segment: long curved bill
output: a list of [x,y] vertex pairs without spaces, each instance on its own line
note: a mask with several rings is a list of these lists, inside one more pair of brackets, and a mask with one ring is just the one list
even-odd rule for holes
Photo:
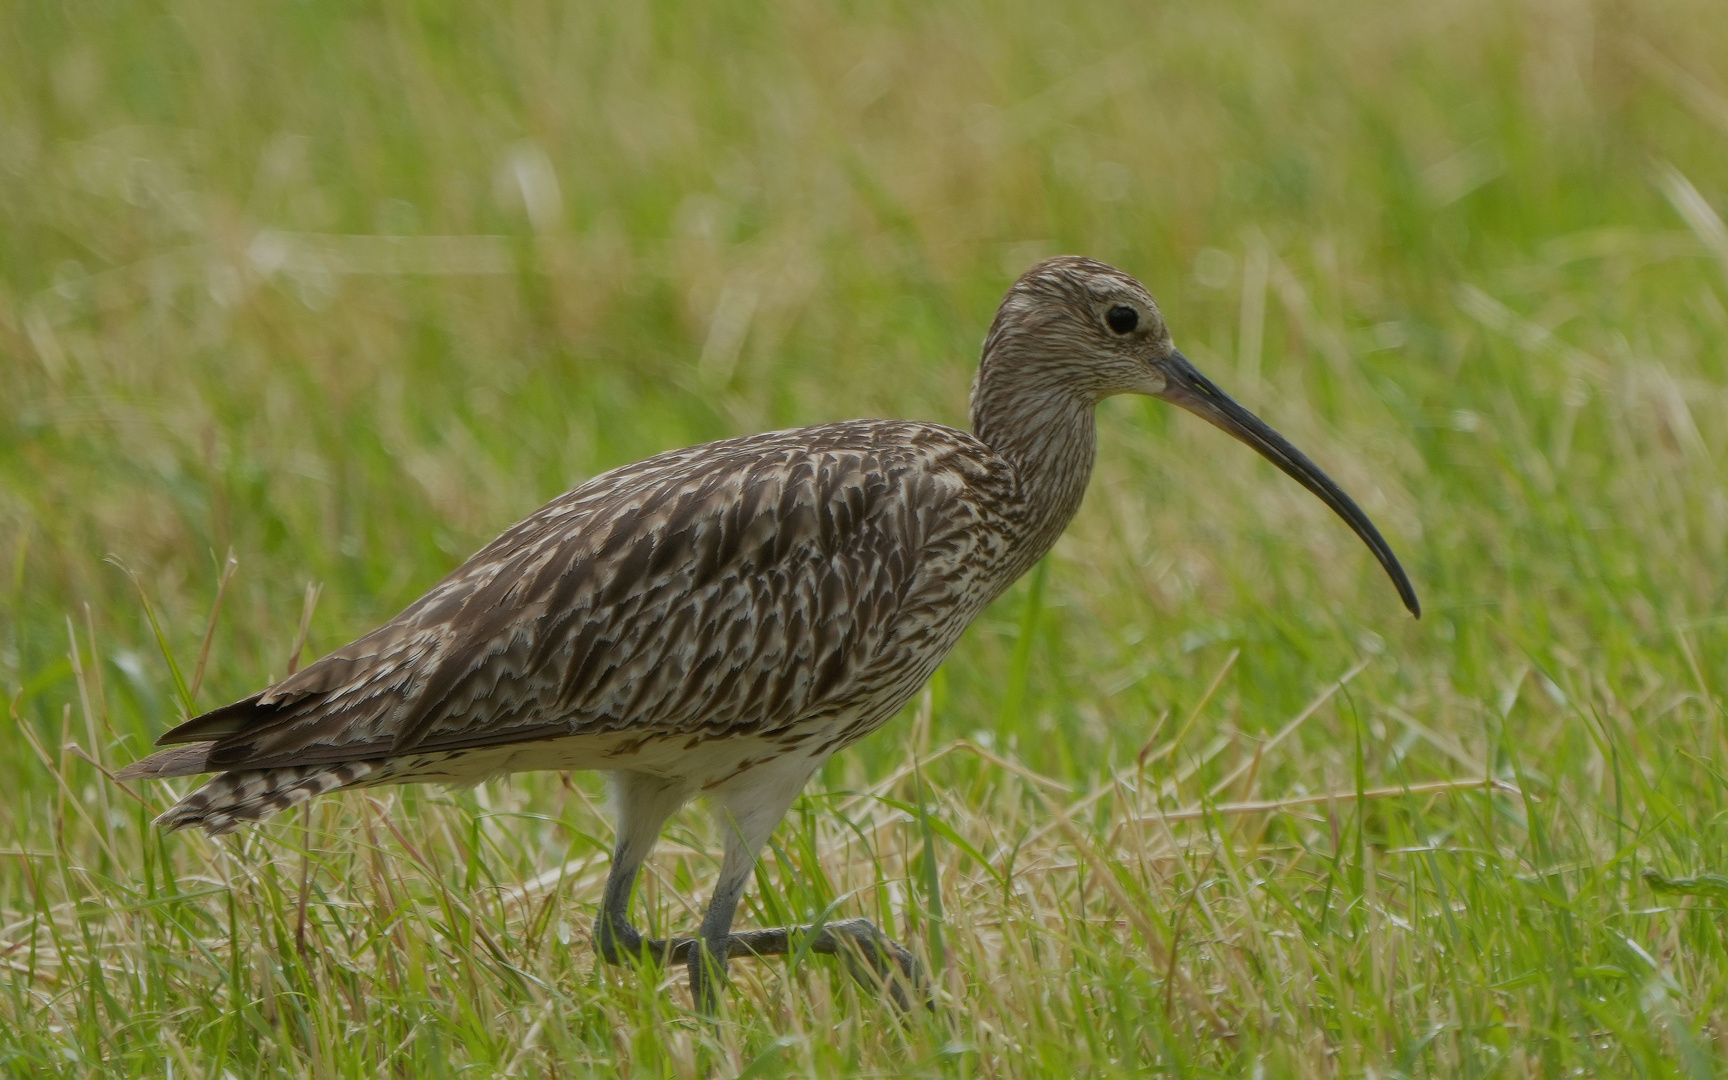
[[1180,352],[1174,352],[1160,364],[1166,378],[1165,390],[1158,396],[1195,414],[1247,444],[1309,490],[1348,523],[1361,540],[1368,546],[1390,577],[1406,608],[1419,619],[1420,605],[1414,589],[1395,555],[1369,518],[1347,494],[1301,451],[1242,405],[1231,398],[1197,370]]

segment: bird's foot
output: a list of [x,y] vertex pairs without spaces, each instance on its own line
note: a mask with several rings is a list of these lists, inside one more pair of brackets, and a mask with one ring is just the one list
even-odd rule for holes
[[715,977],[723,977],[726,959],[794,954],[806,947],[810,953],[839,956],[850,974],[862,985],[886,994],[902,1012],[911,1012],[914,1002],[926,1008],[935,1007],[930,986],[921,964],[910,951],[884,934],[868,919],[854,919],[808,927],[780,927],[732,933],[724,941],[724,956],[717,941],[709,944],[710,963],[698,971],[699,939],[692,937],[643,940],[631,955],[647,955],[665,962],[686,963],[691,969],[693,991],[699,1011],[712,1011]]
[[664,962],[663,948],[665,942],[645,941],[637,930],[624,920],[610,920],[603,915],[594,923],[593,938],[596,951],[605,963],[616,966],[627,966],[645,958]]

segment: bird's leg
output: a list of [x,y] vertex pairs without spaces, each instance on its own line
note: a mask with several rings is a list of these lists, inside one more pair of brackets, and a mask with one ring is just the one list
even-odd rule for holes
[[620,965],[641,952],[641,935],[629,922],[628,911],[629,901],[640,866],[646,855],[646,850],[634,850],[620,838],[615,848],[598,916],[595,923],[593,936],[597,952],[606,963]]
[[[903,1011],[911,1012],[913,1000],[927,1008],[935,1007],[923,966],[908,949],[891,939],[867,919],[858,919],[801,927],[782,927],[743,931],[726,936],[726,958],[759,957],[796,954],[807,940],[809,953],[837,956],[860,985],[885,993]],[[690,963],[694,977],[699,938],[681,938],[646,943],[649,950],[674,962]],[[712,945],[707,948],[711,955],[719,955]]]
[[910,991],[927,1004],[927,984],[917,959],[864,918],[808,927],[783,927],[731,933],[732,922],[761,848],[811,774],[816,762],[790,757],[756,766],[713,796],[726,844],[717,888],[696,936],[644,940],[628,920],[628,904],[641,864],[651,850],[665,821],[688,797],[689,789],[660,778],[625,771],[610,774],[618,810],[618,840],[593,935],[602,959],[615,965],[644,959],[687,964],[695,1006],[700,1013],[714,1015],[729,958],[791,954],[806,946],[810,952],[838,956],[860,984],[885,991],[901,1009],[910,1009]]
[[724,982],[730,954],[731,926],[746,883],[753,870],[757,854],[766,838],[746,837],[735,827],[729,835],[718,883],[713,897],[703,919],[697,936],[687,948],[687,963],[695,1008],[701,1013],[712,1015],[717,1009],[719,988]]
[[811,952],[839,956],[851,974],[864,985],[885,991],[901,1009],[910,1009],[909,989],[927,1001],[927,985],[917,959],[864,918],[811,927],[784,927],[731,933],[736,909],[754,869],[759,852],[819,762],[789,757],[757,766],[714,794],[719,822],[727,840],[717,887],[696,937],[646,942],[647,951],[688,965],[696,1009],[712,1015],[730,958],[792,954],[807,943]]
[[640,867],[652,849],[666,820],[689,798],[689,789],[661,778],[630,772],[610,773],[617,809],[617,840],[594,932],[595,947],[602,959],[614,965],[643,957],[645,943],[648,951],[658,957],[665,955],[665,942],[646,942],[628,920],[629,902]]
[[724,979],[728,960],[733,954],[731,927],[740,898],[753,871],[760,850],[820,761],[797,755],[784,755],[747,769],[709,792],[726,844],[717,886],[696,938],[649,943],[650,949],[659,949],[670,959],[687,963],[695,1007],[700,1012],[713,1015]]

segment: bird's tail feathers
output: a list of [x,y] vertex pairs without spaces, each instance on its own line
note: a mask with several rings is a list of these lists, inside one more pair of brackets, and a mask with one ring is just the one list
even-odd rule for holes
[[355,761],[333,764],[224,772],[183,798],[154,821],[170,832],[197,826],[213,836],[231,832],[245,821],[257,821],[324,793],[358,784],[377,769],[378,762]]

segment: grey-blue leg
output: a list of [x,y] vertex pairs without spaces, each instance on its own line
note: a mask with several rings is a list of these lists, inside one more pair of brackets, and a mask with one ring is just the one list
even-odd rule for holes
[[855,978],[871,988],[884,988],[901,1009],[909,1008],[908,988],[927,1000],[927,987],[920,965],[910,952],[885,936],[869,920],[857,919],[810,928],[782,927],[731,933],[735,913],[763,845],[820,762],[786,758],[757,767],[714,794],[718,819],[727,841],[716,891],[701,925],[698,939],[671,943],[670,955],[687,963],[697,1008],[710,1014],[714,1010],[729,958],[790,954],[807,939],[811,953],[838,955]]
[[853,976],[866,986],[885,988],[897,1005],[909,1009],[908,987],[923,998],[927,989],[921,967],[911,953],[884,935],[869,920],[857,919],[808,928],[783,927],[731,933],[736,910],[756,864],[757,855],[816,766],[807,760],[782,759],[759,766],[711,793],[726,844],[718,884],[696,937],[644,940],[628,920],[629,901],[640,866],[656,842],[662,825],[690,797],[688,789],[640,773],[611,773],[618,810],[618,840],[595,928],[596,947],[604,961],[617,964],[644,957],[687,964],[696,1010],[713,1015],[730,957],[788,955],[807,939],[810,952],[839,956]]
[[594,931],[595,948],[607,963],[618,964],[641,956],[645,942],[629,922],[629,902],[642,863],[655,846],[666,820],[689,799],[691,791],[681,784],[640,773],[616,772],[609,774],[617,810],[617,840]]
[[698,932],[697,944],[686,957],[695,1005],[700,1012],[713,1013],[732,950],[731,928],[737,908],[763,846],[808,780],[817,763],[805,758],[788,756],[758,765],[711,792],[717,821],[726,842],[717,886]]

